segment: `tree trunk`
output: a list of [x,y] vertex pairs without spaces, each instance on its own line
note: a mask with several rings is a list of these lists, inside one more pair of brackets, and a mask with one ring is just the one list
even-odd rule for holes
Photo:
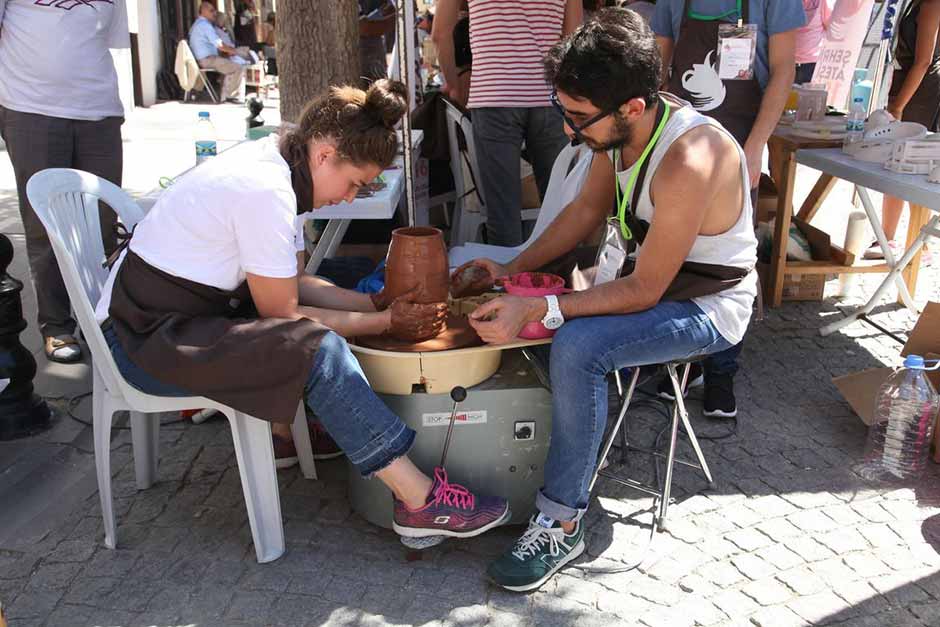
[[355,84],[359,75],[358,32],[358,4],[347,0],[279,0],[276,28],[281,117],[285,121],[295,121],[305,104],[330,85]]

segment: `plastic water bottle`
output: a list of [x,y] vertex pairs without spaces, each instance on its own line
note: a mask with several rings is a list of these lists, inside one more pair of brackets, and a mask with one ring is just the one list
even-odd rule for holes
[[923,357],[910,355],[905,358],[903,367],[891,374],[881,387],[877,396],[874,418],[869,428],[864,461],[856,469],[864,478],[874,481],[892,481],[914,479],[920,476],[924,470],[929,452],[934,422],[940,405],[937,395],[925,374],[926,367]]
[[863,98],[858,96],[853,99],[851,108],[846,118],[846,134],[844,139],[843,148],[845,149],[852,145],[862,141],[864,136],[866,113]]
[[215,129],[210,118],[209,112],[203,111],[198,113],[198,119],[195,132],[195,142],[196,164],[200,164],[210,157],[216,156],[217,152],[217,137]]

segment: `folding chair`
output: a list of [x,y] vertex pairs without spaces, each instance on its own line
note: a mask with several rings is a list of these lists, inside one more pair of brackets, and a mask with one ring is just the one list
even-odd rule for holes
[[[689,420],[682,392],[687,384],[691,363],[702,360],[702,356],[686,360],[678,360],[665,363],[664,367],[672,385],[675,399],[672,410],[669,446],[665,455],[658,451],[632,446],[627,440],[626,426],[624,420],[635,391],[641,368],[635,367],[628,388],[624,392],[619,372],[614,372],[621,401],[621,407],[614,425],[604,443],[598,465],[589,488],[591,491],[600,475],[627,487],[652,495],[659,500],[658,511],[653,522],[660,531],[666,530],[666,516],[671,497],[671,492],[674,464],[678,463],[702,471],[711,488],[715,486],[711,473]],[[666,461],[666,475],[663,487],[651,486],[632,479],[620,477],[604,467],[605,462],[615,439],[620,434],[621,459],[625,458],[627,449],[639,451],[655,457],[664,457]],[[678,437],[678,427],[681,421],[699,463],[690,462],[676,457],[676,452]],[[679,365],[684,365],[680,384],[677,369]]]

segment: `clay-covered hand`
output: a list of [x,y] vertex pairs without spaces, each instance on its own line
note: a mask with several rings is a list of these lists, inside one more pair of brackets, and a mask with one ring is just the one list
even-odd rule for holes
[[444,329],[448,312],[447,303],[418,304],[410,301],[404,297],[400,297],[391,302],[391,322],[390,331],[393,336],[402,340],[417,342],[428,340],[433,338],[440,334]]
[[[383,288],[381,291],[376,293],[370,293],[369,296],[376,311],[385,311],[392,303],[395,299]],[[411,301],[417,296],[419,289],[417,285],[407,292],[398,297]]]
[[484,293],[492,288],[497,278],[507,274],[506,268],[489,259],[480,258],[470,261],[457,268],[451,277],[450,293],[452,297],[459,298],[479,295]]

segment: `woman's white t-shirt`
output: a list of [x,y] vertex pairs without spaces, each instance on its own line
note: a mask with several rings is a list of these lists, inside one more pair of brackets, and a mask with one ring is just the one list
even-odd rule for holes
[[[289,278],[297,275],[297,252],[303,250],[301,222],[298,218],[289,165],[279,153],[277,136],[272,135],[263,139],[238,145],[209,160],[184,175],[165,191],[148,214],[137,226],[129,248],[150,265],[174,276],[228,291],[233,290],[246,280],[246,273],[275,278]],[[107,318],[113,281],[123,259],[123,255],[111,272],[96,309],[96,317],[100,322]]]

